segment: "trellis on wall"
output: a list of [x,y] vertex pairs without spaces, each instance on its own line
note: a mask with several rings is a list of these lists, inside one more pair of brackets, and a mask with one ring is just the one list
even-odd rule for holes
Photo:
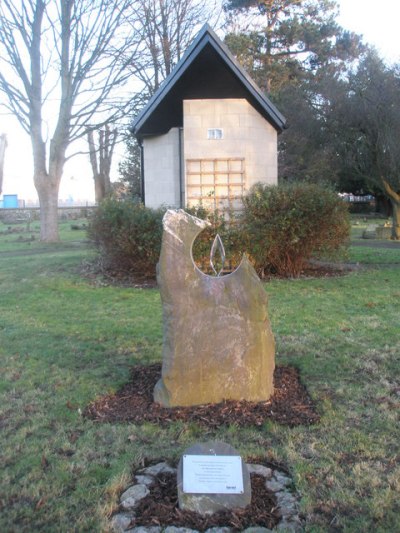
[[200,204],[207,209],[228,212],[233,212],[241,210],[243,206],[242,199],[245,188],[245,158],[204,158],[200,159],[186,159],[186,203],[188,207]]

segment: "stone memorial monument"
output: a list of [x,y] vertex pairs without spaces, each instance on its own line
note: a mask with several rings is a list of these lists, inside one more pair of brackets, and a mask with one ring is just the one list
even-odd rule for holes
[[253,267],[245,255],[236,271],[224,276],[209,276],[202,272],[193,262],[192,245],[197,235],[207,226],[207,222],[192,216],[181,210],[167,210],[163,220],[163,239],[157,274],[162,299],[164,328],[162,377],[155,386],[154,401],[166,407],[216,403],[226,400],[244,400],[258,402],[268,400],[273,393],[273,380],[275,347],[267,313],[267,299],[265,291]]
[[[190,510],[202,514],[212,514],[218,511],[239,508],[244,508],[251,503],[251,490],[250,475],[246,464],[233,447],[221,442],[208,442],[195,444],[186,450],[180,460],[178,467],[177,478],[179,508],[185,510]],[[193,459],[185,465],[185,459]],[[239,478],[241,486],[236,487]],[[185,488],[185,482],[189,486]]]

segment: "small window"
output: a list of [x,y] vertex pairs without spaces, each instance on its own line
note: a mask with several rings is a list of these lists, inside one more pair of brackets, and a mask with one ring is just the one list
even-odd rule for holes
[[207,136],[208,139],[211,140],[219,140],[223,138],[223,130],[219,128],[214,128],[212,129],[208,129]]

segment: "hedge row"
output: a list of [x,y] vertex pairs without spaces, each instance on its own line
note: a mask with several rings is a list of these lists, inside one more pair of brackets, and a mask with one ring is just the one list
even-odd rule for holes
[[[208,264],[211,244],[217,232],[221,235],[232,268],[236,267],[244,251],[248,255],[260,277],[270,273],[288,277],[297,277],[310,259],[340,253],[347,245],[350,225],[347,205],[334,192],[312,184],[298,184],[279,186],[268,186],[258,183],[244,199],[244,209],[241,215],[229,224],[217,213],[208,213],[201,207],[188,211],[200,218],[207,218],[211,223],[210,228],[204,230],[195,243],[193,252],[196,262],[205,270]],[[89,237],[97,247],[106,266],[146,277],[154,277],[161,246],[163,209],[154,210],[132,201],[119,201],[110,197],[100,205],[89,226]]]

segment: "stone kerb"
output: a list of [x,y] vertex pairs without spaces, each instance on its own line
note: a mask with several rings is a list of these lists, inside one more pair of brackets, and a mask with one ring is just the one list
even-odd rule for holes
[[[176,474],[177,470],[166,462],[162,462],[142,469],[135,474],[135,482],[124,491],[120,498],[120,510],[112,516],[110,526],[113,533],[199,533],[198,531],[186,527],[168,526],[158,525],[160,526],[143,525],[134,527],[130,526],[135,516],[136,509],[140,502],[147,496],[156,477],[160,474],[165,473]],[[247,527],[242,533],[301,533],[304,529],[304,522],[300,515],[298,495],[294,492],[292,479],[283,472],[277,469],[258,464],[246,464],[248,474],[256,474],[264,477],[266,486],[269,490],[275,494],[280,521],[273,530],[258,526]],[[233,533],[233,528],[226,526],[209,528],[205,533]]]

